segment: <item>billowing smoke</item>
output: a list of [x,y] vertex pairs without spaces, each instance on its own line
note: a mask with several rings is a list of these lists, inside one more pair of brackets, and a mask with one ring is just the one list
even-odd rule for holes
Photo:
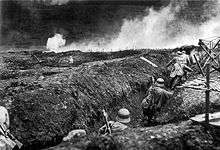
[[70,0],[52,0],[51,3],[52,4],[56,4],[61,5],[66,3]]
[[[220,7],[219,1],[215,0],[202,2],[202,6],[196,11],[188,12],[191,8],[192,3],[201,3],[198,1],[176,1],[172,0],[168,6],[164,7],[159,10],[154,10],[154,8],[147,8],[145,12],[150,12],[142,18],[130,19],[125,19],[123,24],[119,33],[110,40],[105,40],[105,38],[101,38],[97,40],[75,42],[63,48],[59,49],[59,51],[64,51],[78,49],[84,51],[109,51],[138,48],[171,48],[178,47],[184,45],[190,45],[192,44],[197,45],[198,39],[202,38],[206,38],[216,36],[220,36],[220,14],[218,10]],[[202,12],[198,12],[200,9],[204,10]],[[199,13],[199,18],[197,14],[192,14],[195,13]]]
[[65,45],[66,41],[67,40],[63,39],[63,35],[59,34],[55,34],[52,38],[48,38],[46,48],[52,51],[56,51],[60,48],[58,47],[63,47]]
[[[72,0],[29,0],[33,2],[33,1],[37,2],[35,1],[42,2],[43,2],[49,5],[62,5],[67,3]],[[82,1],[80,0],[73,0],[76,1]],[[21,0],[21,1],[22,1],[23,0]]]
[[[118,0],[101,0],[103,3],[96,4],[99,0],[16,0],[4,0],[2,2],[0,27],[1,25],[0,42],[1,45],[21,46],[25,45],[29,46],[36,45],[46,45],[47,39],[57,33],[62,34],[66,42],[66,46],[54,51],[82,50],[83,51],[109,51],[138,48],[170,48],[185,45],[197,44],[199,38],[208,38],[214,36],[219,36],[220,29],[219,24],[220,17],[219,13],[220,3],[216,0],[153,0],[121,0],[121,3],[114,3]],[[144,4],[139,3],[144,2]]]

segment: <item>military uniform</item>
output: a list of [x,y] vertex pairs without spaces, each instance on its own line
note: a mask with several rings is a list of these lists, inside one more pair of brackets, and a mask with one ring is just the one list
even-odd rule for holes
[[152,120],[156,113],[157,112],[161,110],[162,106],[164,106],[167,102],[167,100],[174,94],[171,92],[167,91],[161,87],[156,85],[150,87],[147,93],[147,95],[142,102],[142,108],[145,122],[147,119],[148,123],[149,124],[150,124]]
[[0,149],[3,150],[11,150],[15,148],[16,147],[16,143],[10,139],[10,138],[5,135],[5,131],[8,131],[9,125],[9,116],[8,112],[6,108],[2,106],[0,106],[0,126],[1,124],[0,133]]
[[[128,127],[129,126],[125,125],[129,123],[131,119],[130,118],[130,112],[125,108],[123,108],[119,110],[116,118],[116,121],[109,121],[108,123],[112,133],[114,133],[122,131],[128,128]],[[99,131],[100,134],[108,134],[108,130],[106,124],[100,128]]]
[[182,78],[184,75],[186,79],[187,73],[187,71],[192,71],[192,69],[186,65],[190,64],[189,63],[189,59],[188,55],[184,54],[183,54],[181,55],[180,55],[176,57],[175,57],[168,63],[167,67],[172,63],[174,62],[174,65],[171,71],[170,77],[171,77],[170,87],[171,89],[174,88],[173,85],[174,87],[173,83],[176,78],[179,78],[180,83],[182,83]]

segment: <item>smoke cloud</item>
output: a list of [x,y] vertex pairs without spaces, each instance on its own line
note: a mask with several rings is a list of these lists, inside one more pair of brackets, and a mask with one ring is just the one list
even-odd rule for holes
[[[54,5],[62,5],[68,3],[70,1],[72,0],[70,0],[31,0],[29,1],[36,2],[37,1],[42,3],[43,1],[45,4]],[[74,1],[82,1],[80,0],[73,0]],[[20,1],[24,1],[26,0],[22,0]]]
[[65,4],[70,0],[52,0],[51,3],[53,5],[57,4],[60,5]]
[[[148,48],[173,48],[178,47],[184,45],[197,45],[198,39],[203,38],[207,38],[220,35],[220,14],[218,10],[220,10],[220,2],[216,0],[204,1],[202,2],[202,6],[195,11],[189,12],[192,7],[191,5],[194,5],[201,2],[197,1],[176,1],[172,0],[168,6],[164,7],[159,10],[155,10],[154,8],[146,8],[147,15],[142,18],[129,19],[125,19],[121,28],[120,32],[109,40],[105,40],[105,38],[101,38],[97,40],[83,41],[71,44],[65,47],[59,49],[58,51],[65,51],[78,49],[84,51],[110,51],[137,48],[135,49]],[[202,8],[202,12],[198,12],[201,10]]]

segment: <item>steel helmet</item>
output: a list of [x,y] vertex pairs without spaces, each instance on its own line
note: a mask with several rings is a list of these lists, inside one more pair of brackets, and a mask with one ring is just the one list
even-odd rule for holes
[[123,108],[119,110],[118,113],[117,117],[116,118],[117,121],[123,123],[129,123],[130,121],[130,112],[127,110],[129,109]]
[[162,78],[158,78],[156,81],[156,86],[163,87],[164,85],[164,79]]
[[178,56],[179,55],[180,55],[184,54],[180,51],[177,51]]

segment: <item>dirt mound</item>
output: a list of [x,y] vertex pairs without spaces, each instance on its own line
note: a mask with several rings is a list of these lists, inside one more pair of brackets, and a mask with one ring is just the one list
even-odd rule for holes
[[[151,82],[151,76],[164,78],[167,84],[169,81],[169,73],[165,66],[171,58],[170,51],[149,51],[140,50],[137,55],[129,56],[134,52],[119,55],[125,57],[119,58],[115,56],[108,54],[108,59],[111,55],[112,60],[90,62],[91,58],[88,63],[77,64],[78,67],[51,67],[45,66],[36,68],[32,66],[31,68],[22,71],[17,68],[13,70],[18,72],[14,78],[4,78],[0,85],[1,92],[0,95],[2,100],[1,104],[6,106],[10,109],[11,123],[11,131],[16,137],[24,143],[26,149],[38,149],[52,145],[61,142],[62,137],[66,135],[70,130],[81,128],[86,129],[88,133],[95,131],[104,123],[101,112],[104,107],[110,115],[110,119],[114,119],[119,108],[126,107],[131,112],[132,116],[131,126],[136,127],[140,126],[140,120],[142,116],[140,105],[144,95]],[[171,100],[171,105],[165,108],[162,114],[166,119],[158,117],[158,123],[165,123],[175,121],[182,115],[182,111],[178,111],[184,100],[180,98],[177,100]],[[160,67],[156,68],[146,62],[140,59],[142,55]],[[10,70],[9,74],[4,77],[10,76]],[[82,55],[80,58],[86,57]],[[196,102],[195,108],[198,106]],[[168,110],[170,113],[167,115]]]
[[79,66],[79,65],[84,63],[97,61],[108,60],[119,58],[127,57],[140,54],[143,53],[139,50],[128,50],[113,52],[91,52],[71,51],[63,52],[59,53],[51,52],[46,52],[37,50],[33,50],[31,51],[28,49],[20,49],[16,50],[12,50],[8,53],[4,53],[4,56],[2,57],[3,61],[7,64],[7,69],[13,70],[20,69],[18,70],[35,69],[37,65],[53,67],[73,67]]
[[[26,148],[39,149],[61,141],[62,137],[66,135],[71,129],[83,128],[90,132],[97,130],[103,123],[103,120],[101,112],[102,108],[106,108],[107,112],[114,118],[119,108],[124,107],[128,108],[134,116],[136,118],[141,118],[140,104],[143,97],[137,96],[141,91],[143,94],[150,84],[150,76],[152,75],[156,77],[160,76],[164,76],[165,69],[163,67],[155,68],[151,66],[147,63],[140,59],[139,56],[128,57],[104,61],[100,61],[82,64],[81,66],[68,68],[57,68],[45,67],[31,68],[24,70],[19,70],[19,66],[12,69],[13,66],[11,61],[5,61],[10,70],[6,70],[8,74],[5,74],[0,86],[2,92],[1,96],[2,100],[2,105],[6,105],[9,109],[11,118],[11,131],[17,138],[23,142]],[[148,58],[157,63],[158,59],[164,59],[164,63],[168,61],[169,55],[156,57],[157,54],[154,54]],[[139,124],[138,120],[133,119],[132,125],[135,125]],[[8,55],[5,60],[9,60],[10,56]],[[12,78],[6,78],[11,75],[15,76]],[[23,59],[23,61],[27,60],[29,62],[30,59]],[[26,57],[24,53],[22,58]],[[10,60],[15,57],[13,56]]]

